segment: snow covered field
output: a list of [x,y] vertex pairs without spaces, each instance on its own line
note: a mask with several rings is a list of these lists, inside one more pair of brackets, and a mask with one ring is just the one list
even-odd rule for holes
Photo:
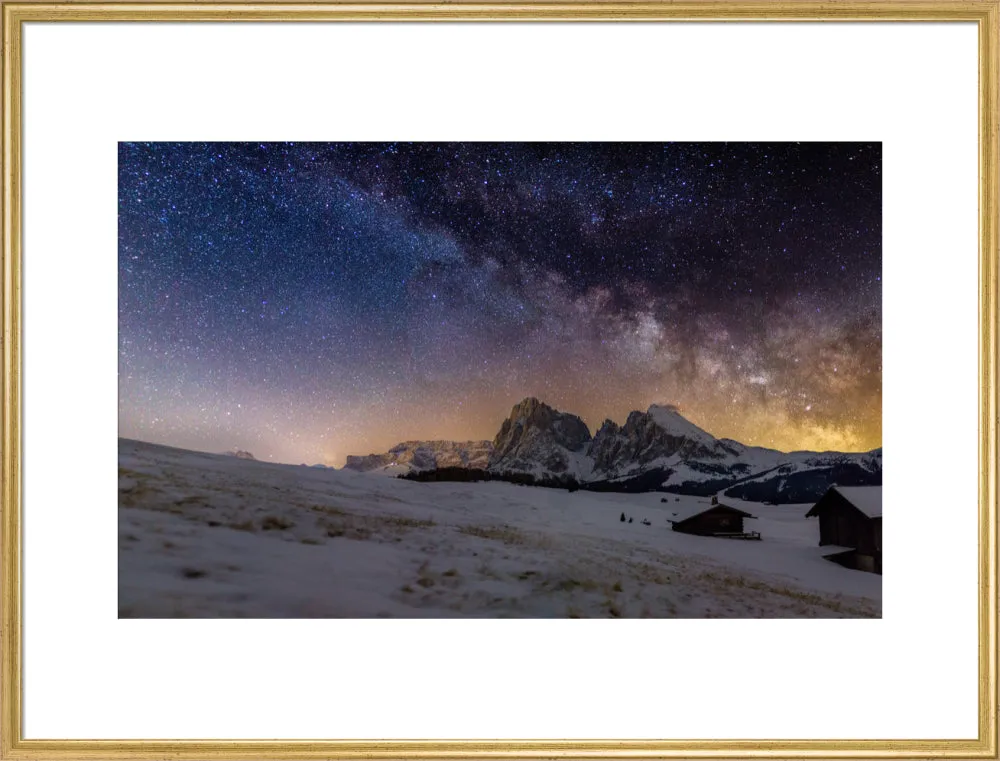
[[[348,471],[273,464],[187,451],[122,439],[119,443],[119,616],[130,617],[877,617],[881,615],[881,576],[841,567],[821,557],[832,549],[818,547],[817,521],[803,517],[810,505],[770,506],[738,501],[732,504],[757,516],[745,528],[762,533],[762,542],[691,536],[670,529],[671,513],[703,498],[668,495],[576,492],[500,483],[422,483]],[[619,522],[622,511],[635,518],[632,524]]]

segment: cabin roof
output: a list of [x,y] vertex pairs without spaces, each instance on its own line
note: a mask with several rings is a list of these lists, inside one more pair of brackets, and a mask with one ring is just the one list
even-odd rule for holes
[[870,518],[882,517],[882,486],[867,486],[845,487],[836,486],[836,490],[855,507]]
[[712,504],[708,502],[699,502],[693,504],[670,506],[667,511],[667,520],[672,523],[680,523],[709,511],[720,509],[741,515],[747,518],[754,518],[756,517],[746,512],[730,506],[721,502],[717,504]]
[[[860,486],[850,487],[834,486],[828,491],[836,491],[841,497],[847,501],[863,514],[870,518],[882,518],[882,486]],[[826,493],[807,514],[807,518],[817,514],[816,509],[826,497]]]

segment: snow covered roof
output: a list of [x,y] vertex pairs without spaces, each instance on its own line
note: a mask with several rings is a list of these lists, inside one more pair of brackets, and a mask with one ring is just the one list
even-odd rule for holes
[[843,487],[834,486],[838,493],[863,513],[870,518],[880,518],[882,514],[882,486]]
[[666,511],[666,515],[668,522],[675,523],[680,523],[710,510],[717,508],[725,508],[741,514],[745,517],[753,518],[754,516],[746,512],[722,503],[713,505],[708,501],[703,502],[691,503],[681,505],[670,505]]

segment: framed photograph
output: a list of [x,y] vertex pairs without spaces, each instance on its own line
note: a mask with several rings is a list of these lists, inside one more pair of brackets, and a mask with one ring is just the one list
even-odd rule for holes
[[997,758],[997,88],[1000,5],[997,1],[822,3],[3,3],[3,551],[2,758],[417,758],[694,757]]

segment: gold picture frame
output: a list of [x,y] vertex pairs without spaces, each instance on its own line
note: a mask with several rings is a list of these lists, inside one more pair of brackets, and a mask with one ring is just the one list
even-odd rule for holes
[[[3,252],[2,565],[2,631],[0,759],[129,759],[500,758],[996,758],[998,753],[997,692],[997,433],[998,223],[998,188],[998,137],[1000,68],[1000,0],[879,0],[875,2],[815,2],[808,0],[705,0],[701,2],[380,2],[110,2],[2,2],[3,47]],[[187,21],[392,21],[702,21],[975,22],[979,30],[979,377],[978,738],[965,740],[415,740],[386,741],[336,740],[35,740],[22,737],[21,378],[21,309],[22,25],[28,22]]]

